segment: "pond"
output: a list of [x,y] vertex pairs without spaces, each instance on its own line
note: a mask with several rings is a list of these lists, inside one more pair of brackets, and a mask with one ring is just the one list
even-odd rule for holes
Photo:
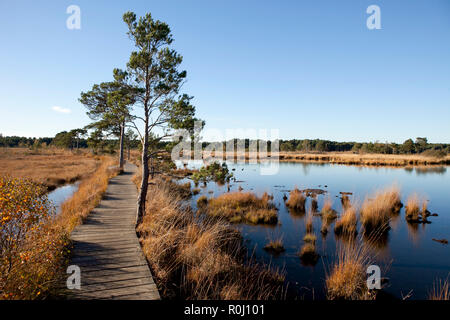
[[56,214],[60,214],[61,205],[67,200],[78,190],[79,182],[76,182],[76,183],[64,185],[48,193],[48,198],[52,203],[55,206]]
[[[231,192],[238,191],[239,185],[245,191],[255,192],[259,196],[266,192],[273,195],[273,201],[278,209],[279,224],[275,226],[249,225],[241,224],[235,225],[241,232],[250,251],[254,251],[255,257],[283,269],[289,284],[289,295],[294,294],[297,298],[310,299],[325,299],[325,278],[336,256],[336,248],[340,241],[334,234],[334,222],[330,227],[328,234],[324,236],[320,235],[321,217],[314,217],[314,228],[317,238],[316,247],[321,259],[313,266],[303,266],[297,253],[303,244],[303,237],[305,233],[305,215],[292,215],[285,206],[283,196],[288,196],[291,189],[320,188],[326,190],[327,194],[318,196],[319,211],[326,196],[334,200],[333,207],[339,214],[342,210],[339,192],[351,192],[353,201],[357,200],[361,204],[365,197],[377,190],[396,184],[400,187],[403,204],[409,195],[415,192],[429,200],[428,210],[439,215],[430,217],[431,224],[418,224],[412,225],[406,222],[403,208],[398,217],[392,219],[387,241],[376,248],[376,263],[380,265],[383,278],[389,279],[384,291],[389,295],[400,298],[411,292],[411,299],[426,299],[436,278],[445,279],[450,273],[450,246],[431,240],[434,239],[450,239],[450,176],[446,167],[414,168],[363,167],[326,164],[280,162],[278,173],[274,175],[260,175],[260,164],[227,162],[228,166],[237,181],[231,183]],[[215,197],[227,191],[227,186],[220,186],[212,182],[206,185],[198,195],[193,196],[191,201],[192,207],[196,209],[196,200],[202,195]],[[262,249],[268,242],[282,236],[286,251],[278,256],[274,256]],[[191,161],[187,167],[198,168],[202,163]],[[309,197],[306,206],[310,205]]]

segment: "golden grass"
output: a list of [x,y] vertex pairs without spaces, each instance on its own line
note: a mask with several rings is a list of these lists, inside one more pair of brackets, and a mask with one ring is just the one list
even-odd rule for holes
[[102,162],[100,166],[91,177],[87,178],[81,182],[77,191],[73,196],[61,205],[61,212],[58,218],[60,218],[56,221],[70,233],[77,225],[81,224],[88,215],[100,202],[108,186],[109,179],[119,173],[118,168],[112,168],[116,160],[109,157],[103,157]]
[[344,210],[347,206],[351,205],[350,200],[348,196],[348,195],[343,194],[341,198],[341,203]]
[[348,203],[339,219],[336,221],[334,230],[336,235],[342,235],[351,236],[356,235],[357,231],[357,210],[355,206],[350,203]]
[[371,252],[361,245],[359,245],[352,242],[346,246],[341,245],[338,249],[338,257],[332,266],[330,274],[327,274],[326,279],[327,298],[331,300],[371,300],[375,299],[375,293],[369,291],[367,287],[367,267],[372,265]]
[[233,193],[225,193],[216,198],[210,199],[207,204],[207,214],[213,217],[217,217],[224,218],[230,222],[235,223],[240,223],[242,222],[254,224],[276,224],[278,220],[277,211],[271,200],[273,198],[266,193],[259,199],[254,193],[248,192],[235,192]]
[[[33,226],[32,232],[20,230],[27,235],[27,239],[16,248],[20,268],[16,268],[13,273],[8,273],[8,279],[0,282],[0,291],[5,299],[43,299],[60,295],[60,284],[67,276],[64,272],[67,266],[70,242],[69,235],[75,226],[81,222],[98,203],[106,190],[108,179],[119,171],[108,169],[115,161],[106,157],[102,159],[102,163],[92,176],[82,181],[77,192],[67,201],[62,205],[61,212],[58,216],[50,215],[44,220]],[[35,187],[37,193],[40,187]],[[46,198],[45,193],[41,196]]]
[[427,218],[430,214],[428,210],[427,211],[428,206],[428,202],[424,197],[420,197],[417,193],[413,193],[408,197],[405,209],[405,217],[408,222],[420,222],[420,215],[422,218],[422,222],[426,222]]
[[433,288],[431,292],[429,292],[428,297],[429,300],[442,300],[449,301],[450,299],[450,288],[448,278],[445,280],[436,280],[433,285]]
[[312,233],[313,231],[313,214],[312,210],[308,210],[308,212],[306,216],[306,233]]
[[313,245],[316,241],[316,236],[312,233],[306,233],[303,239],[304,242],[309,243],[313,243]]
[[400,199],[400,192],[397,186],[393,185],[394,186],[388,187],[381,191],[377,191],[371,198],[366,198],[362,204],[360,216],[361,216],[361,222],[364,227],[366,235],[374,232],[381,232],[381,230],[388,231],[391,214],[398,213],[402,205]]
[[329,221],[325,219],[322,219],[321,231],[320,229],[320,231],[323,236],[326,236],[328,233],[329,225]]
[[291,209],[301,212],[305,212],[305,207],[306,197],[303,192],[296,188],[290,192],[289,198],[286,202],[286,206],[290,208]]
[[150,185],[146,213],[142,222],[137,229],[142,246],[163,298],[202,299],[250,299],[261,300],[281,297],[284,277],[279,273],[267,267],[250,261],[244,263],[245,251],[240,234],[234,230],[223,220],[205,216],[199,217],[194,215],[177,194],[163,180],[155,181],[156,185]]
[[7,174],[19,178],[29,178],[35,182],[43,185],[49,189],[53,189],[60,185],[76,181],[92,174],[100,164],[100,158],[91,154],[87,151],[75,150],[73,151],[53,148],[41,149],[37,151],[33,151],[23,148],[0,148],[0,175]]
[[406,220],[411,221],[419,221],[420,209],[420,201],[419,197],[417,193],[414,193],[408,197],[405,209],[405,216]]
[[[279,161],[284,162],[309,162],[328,163],[348,165],[373,166],[403,167],[418,166],[433,166],[450,164],[450,154],[443,158],[418,154],[411,155],[365,154],[355,154],[351,152],[330,152],[316,153],[294,152],[281,152],[270,155],[273,158],[278,157]],[[253,152],[247,152],[238,154],[234,152],[223,152],[223,159],[229,159],[249,161],[250,160],[259,159],[260,154]],[[212,152],[210,156],[215,157],[214,152]]]
[[450,156],[448,155],[443,158],[424,156],[426,155],[395,155],[373,154],[356,154],[344,152],[307,153],[291,152],[280,152],[279,157],[280,161],[307,162],[318,162],[349,165],[374,166],[407,167],[408,166],[420,166],[437,165],[450,164]]
[[282,239],[280,238],[278,239],[272,240],[267,243],[264,248],[267,252],[274,254],[279,254],[285,251],[285,250]]
[[332,208],[333,202],[331,198],[330,197],[326,197],[328,198],[325,198],[323,206],[321,210],[322,219],[326,221],[328,223],[332,221],[337,218],[337,214],[335,210]]
[[319,258],[319,256],[316,251],[316,247],[314,242],[306,242],[302,247],[298,253],[299,256],[303,265],[312,266],[314,266],[317,262]]

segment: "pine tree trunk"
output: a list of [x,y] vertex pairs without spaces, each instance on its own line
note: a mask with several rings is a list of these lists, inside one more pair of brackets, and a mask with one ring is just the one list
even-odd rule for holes
[[142,169],[142,174],[141,183],[138,200],[137,205],[137,218],[136,225],[138,225],[142,222],[145,211],[146,198],[148,189],[149,172],[148,153],[148,121],[146,121],[145,124],[144,142],[142,148],[142,161],[141,165]]
[[124,128],[125,126],[123,122],[120,126],[120,143],[119,160],[119,166],[121,170],[123,170],[124,164]]

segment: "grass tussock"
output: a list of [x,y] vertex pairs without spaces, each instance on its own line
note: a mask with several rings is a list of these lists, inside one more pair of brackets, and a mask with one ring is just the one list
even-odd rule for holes
[[322,219],[328,222],[328,223],[332,221],[337,218],[337,212],[332,208],[333,202],[331,198],[330,197],[326,197],[328,198],[325,198],[323,206],[321,210]]
[[348,203],[339,219],[336,221],[334,230],[336,235],[353,236],[357,234],[357,211],[356,207],[352,204]]
[[274,198],[266,193],[260,198],[253,193],[249,192],[235,192],[233,193],[225,193],[216,198],[211,199],[208,201],[206,211],[209,216],[223,218],[232,223],[241,223],[241,222],[253,224],[276,224],[278,220],[277,210],[271,201]]
[[392,214],[397,214],[402,206],[400,199],[400,193],[398,187],[392,186],[381,191],[377,191],[372,197],[371,199],[367,198],[364,201],[361,208],[361,222],[364,227],[364,230],[366,234],[381,232],[381,230],[389,231],[389,224]]
[[430,214],[428,210],[427,211],[428,204],[427,200],[423,198],[419,197],[418,193],[414,193],[408,197],[407,202],[405,209],[405,217],[408,222],[425,222]]
[[316,241],[316,236],[312,233],[306,233],[303,239],[304,242],[309,243],[313,243],[313,245]]
[[305,212],[305,207],[306,197],[303,192],[296,188],[290,192],[289,198],[286,202],[286,206],[291,209],[300,212]]
[[331,300],[374,300],[376,295],[375,293],[368,290],[367,285],[367,268],[372,264],[371,257],[371,252],[361,245],[352,243],[344,246],[342,244],[338,249],[338,257],[332,266],[331,271],[326,277],[326,284],[327,298]]
[[449,282],[448,278],[445,280],[437,280],[434,282],[432,290],[429,292],[428,297],[429,300],[448,301],[450,300],[450,289]]
[[316,251],[316,247],[315,242],[305,242],[305,243],[302,247],[298,253],[299,256],[303,265],[308,266],[313,266],[317,263],[319,258],[319,254]]
[[251,262],[244,262],[245,251],[240,234],[234,230],[223,220],[205,216],[199,217],[192,214],[190,208],[182,204],[181,198],[172,191],[162,180],[149,187],[147,210],[142,223],[137,228],[142,246],[163,297],[168,298],[197,299],[268,299],[281,297],[284,277],[279,273],[265,266]]
[[11,175],[16,178],[30,179],[34,182],[42,185],[49,190],[55,189],[58,186],[68,183],[74,182],[89,176],[95,171],[100,164],[100,157],[93,155],[86,151],[51,148],[42,149],[33,151],[25,148],[6,148],[0,150],[0,175]]
[[280,237],[279,239],[271,240],[264,248],[264,250],[275,255],[281,254],[281,253],[285,251],[284,244],[283,246],[283,241]]

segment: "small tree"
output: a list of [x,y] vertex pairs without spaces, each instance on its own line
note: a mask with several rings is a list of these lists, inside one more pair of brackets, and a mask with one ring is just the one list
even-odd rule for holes
[[128,74],[122,70],[114,69],[114,81],[101,83],[100,85],[95,84],[90,91],[81,93],[80,102],[85,105],[88,110],[87,114],[91,119],[97,121],[86,127],[102,131],[106,131],[119,137],[119,167],[123,169],[124,161],[123,151],[124,149],[124,141],[125,127],[130,118],[130,109],[134,102],[134,95],[133,88],[127,84]]
[[[158,154],[158,150],[150,150],[150,145],[155,145],[160,141],[172,135],[171,129],[179,129],[183,128],[193,130],[195,111],[195,107],[190,104],[191,97],[185,95],[179,96],[179,91],[183,81],[186,77],[186,71],[180,71],[179,67],[183,58],[174,50],[170,48],[173,40],[169,26],[163,22],[153,19],[150,13],[138,19],[133,12],[126,12],[122,18],[128,27],[128,35],[137,50],[132,52],[128,64],[127,62],[128,71],[133,80],[136,104],[142,108],[143,115],[133,115],[133,123],[140,136],[142,147],[142,157],[141,161],[142,177],[137,206],[137,223],[140,223],[145,212],[145,206],[148,187],[149,173],[149,161]],[[136,123],[137,119],[143,122],[140,131]]]
[[52,142],[52,144],[58,147],[62,148],[66,148],[68,149],[72,147],[73,141],[73,135],[69,132],[65,131],[59,132],[61,133],[56,134]]
[[402,151],[405,153],[413,153],[415,149],[415,145],[412,139],[405,140],[401,147]]
[[[71,136],[72,144],[76,144],[76,147],[78,150],[80,141],[87,133],[87,130],[85,129],[74,129],[70,131],[69,134]],[[73,145],[72,146],[73,148]]]
[[127,159],[130,160],[130,157],[131,149],[137,147],[136,141],[138,141],[138,136],[133,130],[129,129],[128,130],[125,134],[125,136],[124,138],[127,149]]

